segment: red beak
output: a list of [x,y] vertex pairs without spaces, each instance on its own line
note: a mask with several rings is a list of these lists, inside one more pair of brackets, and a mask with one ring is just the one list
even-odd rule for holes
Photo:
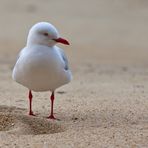
[[70,45],[68,41],[66,39],[60,38],[56,38],[58,39],[52,39],[55,41],[59,43],[65,44],[66,45]]

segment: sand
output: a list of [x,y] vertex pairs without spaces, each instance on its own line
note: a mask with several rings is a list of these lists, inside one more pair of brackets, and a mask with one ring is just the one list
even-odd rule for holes
[[[12,0],[14,1],[0,0],[0,17],[1,21],[0,26],[0,83],[0,147],[3,148],[93,148],[113,148],[117,147],[144,148],[148,147],[148,56],[147,52],[148,48],[148,2],[145,0],[96,0],[80,1],[64,0],[60,1],[46,0],[41,1],[37,0],[24,1]],[[66,46],[60,45],[65,51],[69,59],[70,66],[74,77],[71,83],[60,88],[56,91],[55,111],[55,115],[59,120],[53,121],[45,118],[49,115],[50,107],[50,92],[40,93],[33,92],[33,109],[37,116],[31,117],[27,115],[28,109],[27,89],[13,81],[11,77],[12,69],[16,60],[17,55],[20,49],[25,46],[29,28],[35,23],[41,21],[48,21],[53,23],[59,30],[62,36],[70,40],[71,46]]]

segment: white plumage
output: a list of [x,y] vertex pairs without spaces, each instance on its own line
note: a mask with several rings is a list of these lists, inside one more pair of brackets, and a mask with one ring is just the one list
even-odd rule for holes
[[57,41],[58,42],[69,45],[68,41],[59,37],[59,34],[57,30],[54,26],[49,23],[43,22],[34,25],[29,32],[27,43],[26,47],[22,49],[19,55],[16,63],[14,67],[12,76],[15,81],[21,84],[26,87],[30,90],[37,91],[50,91],[54,92],[55,89],[71,81],[72,77],[72,75],[68,65],[68,61],[66,56],[65,55],[63,50],[56,46]]
[[[13,71],[13,75],[12,76],[15,81],[23,85],[31,90],[38,91],[49,91],[47,90],[53,91],[57,88],[69,82],[71,82],[70,81],[72,77],[71,72],[69,69],[67,59],[65,55],[63,50],[56,46],[54,44],[55,41],[49,40],[48,39],[46,43],[46,36],[44,42],[44,33],[47,32],[54,38],[58,38],[58,34],[54,27],[52,26],[51,28],[51,24],[45,23],[38,23],[30,30],[27,45],[20,53]],[[41,36],[40,34],[38,35],[37,33],[41,33]],[[43,40],[42,37],[42,32],[43,34]],[[40,41],[42,39],[43,43]],[[48,43],[48,41],[53,43]]]

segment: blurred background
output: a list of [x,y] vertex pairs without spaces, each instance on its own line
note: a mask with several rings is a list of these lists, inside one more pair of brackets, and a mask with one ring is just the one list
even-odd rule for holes
[[[69,146],[82,147],[148,147],[148,68],[148,0],[23,0],[0,0],[0,124],[5,125],[2,116],[14,110],[14,117],[17,117],[17,124],[11,129],[10,133],[14,131],[15,135],[11,134],[4,137],[0,135],[0,147],[16,147],[18,142],[21,147],[29,147],[31,142],[33,143],[44,142],[46,138],[51,147],[56,144],[61,146],[61,144]],[[33,131],[41,130],[40,126],[42,122],[37,122],[41,120],[30,120],[30,118],[26,117],[28,105],[27,93],[28,89],[14,82],[11,77],[12,73],[12,69],[19,51],[26,45],[26,41],[29,30],[34,24],[43,21],[51,22],[59,31],[62,37],[66,38],[70,42],[71,46],[58,45],[64,49],[68,57],[71,69],[74,77],[71,83],[60,88],[56,92],[56,96],[55,111],[57,116],[62,122],[54,122],[58,124],[54,128],[55,134],[32,136],[20,136],[19,133],[30,133],[31,129],[36,128]],[[33,110],[39,115],[39,119],[48,115],[50,107],[49,98],[49,92],[44,93],[33,93],[34,97],[33,104]],[[1,146],[1,139],[4,139],[5,145]],[[62,132],[58,134],[57,129],[61,129]],[[22,114],[19,120],[17,114]],[[12,121],[11,127],[16,124]]]
[[64,47],[66,51],[72,62],[71,63],[80,62],[78,63],[97,61],[101,63],[110,63],[117,64],[121,63],[142,64],[148,64],[148,56],[147,52],[148,48],[148,0],[80,0],[60,0],[62,1],[54,0],[32,0],[28,1],[12,0],[14,1],[6,0],[0,0],[0,49],[1,53],[0,58],[1,62],[6,62],[10,61],[15,62],[15,58],[20,49],[25,46],[28,32],[32,25],[36,23],[41,21],[45,21],[50,22],[55,25],[60,32],[61,35],[69,40],[72,45],[68,47]]

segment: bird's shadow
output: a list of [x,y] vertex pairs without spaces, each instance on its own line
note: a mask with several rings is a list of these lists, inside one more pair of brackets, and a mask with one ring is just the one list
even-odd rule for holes
[[130,111],[125,112],[124,110],[112,110],[92,111],[94,110],[87,112],[71,112],[71,114],[67,114],[61,113],[59,115],[61,119],[61,121],[57,120],[50,120],[40,116],[35,117],[27,115],[26,114],[26,109],[22,108],[18,108],[13,106],[12,107],[6,106],[0,106],[0,132],[5,132],[9,134],[29,135],[50,134],[58,133],[63,132],[72,128],[75,129],[79,128],[79,127],[84,129],[93,128],[112,128],[112,127],[116,128],[125,126],[128,127],[132,128],[139,127],[147,128],[148,118],[148,116],[143,118],[141,118],[141,114],[137,114]]
[[58,132],[63,132],[65,131],[65,127],[56,121],[52,122],[54,121],[41,117],[35,117],[27,115],[26,114],[26,109],[14,107],[14,106],[11,107],[7,106],[0,106],[0,130],[1,132],[5,132],[9,134],[29,135],[49,134],[60,133]]

